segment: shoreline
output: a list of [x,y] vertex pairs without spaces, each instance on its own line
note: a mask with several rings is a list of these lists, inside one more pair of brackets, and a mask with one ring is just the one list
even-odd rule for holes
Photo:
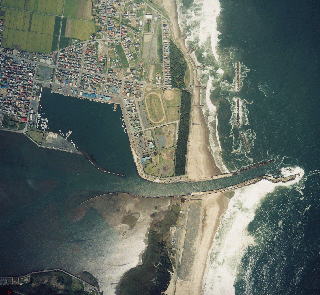
[[171,29],[174,40],[184,54],[187,63],[190,76],[190,81],[192,81],[192,103],[190,120],[187,159],[187,176],[192,180],[200,180],[202,179],[220,175],[221,173],[214,161],[214,158],[210,151],[209,134],[209,129],[206,123],[200,104],[201,101],[200,96],[200,90],[196,62],[192,57],[185,44],[185,39],[181,32],[181,29],[179,25],[178,14],[178,9],[176,1],[165,0],[161,3],[168,15],[170,20]]
[[[188,295],[201,294],[202,284],[202,280],[206,267],[207,258],[221,219],[228,206],[229,200],[225,193],[210,193],[203,196],[201,200],[198,199],[185,206],[185,210],[192,213],[192,207],[196,207],[197,201],[200,208],[198,216],[192,216],[192,214],[187,213],[184,222],[184,226],[181,230],[177,230],[182,237],[177,250],[177,261],[171,279],[170,284],[165,293],[167,295]],[[190,241],[190,236],[188,227],[189,223],[197,224],[196,230],[196,234],[192,237],[194,241]]]

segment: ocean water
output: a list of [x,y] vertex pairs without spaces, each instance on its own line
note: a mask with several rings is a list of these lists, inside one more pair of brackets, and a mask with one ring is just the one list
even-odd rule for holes
[[[209,268],[218,272],[207,276],[204,289],[208,295],[212,290],[221,290],[219,294],[320,294],[320,222],[319,215],[320,179],[319,175],[320,127],[320,78],[320,29],[320,2],[312,0],[294,1],[220,0],[221,11],[218,20],[219,41],[217,49],[219,54],[219,65],[224,71],[223,78],[216,83],[211,99],[218,106],[219,134],[225,163],[230,170],[248,163],[271,158],[278,159],[281,167],[300,167],[304,172],[304,176],[299,182],[289,186],[264,187],[262,183],[255,185],[253,190],[238,190],[239,202],[234,211],[232,205],[227,212],[237,218],[242,217],[241,239],[232,238],[240,244],[233,252],[222,244],[230,235],[226,234],[227,228],[233,228],[230,222],[220,228],[220,238],[216,240],[217,251],[225,254],[219,265],[213,263],[220,253],[212,253]],[[231,88],[234,75],[233,63],[240,61],[247,70],[241,91],[237,93]],[[232,120],[236,115],[235,98],[242,100],[242,123],[238,125]],[[255,196],[258,200],[256,204],[246,209],[245,201]]]

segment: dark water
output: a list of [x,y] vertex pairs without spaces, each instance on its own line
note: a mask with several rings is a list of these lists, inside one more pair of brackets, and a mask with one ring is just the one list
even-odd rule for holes
[[[236,294],[320,294],[319,268],[320,264],[320,227],[319,210],[320,184],[318,170],[320,166],[319,154],[320,150],[320,118],[319,114],[320,104],[320,2],[312,0],[300,1],[276,0],[266,1],[249,0],[243,1],[221,0],[222,11],[219,19],[220,47],[222,52],[233,52],[233,61],[239,60],[251,69],[239,96],[248,101],[250,128],[255,134],[254,146],[249,155],[254,161],[267,157],[280,158],[283,166],[298,166],[304,169],[305,176],[302,182],[294,187],[278,190],[267,198],[261,206],[248,230],[256,237],[258,244],[248,250],[243,259],[236,286]],[[248,161],[244,156],[231,154],[232,138],[228,136],[222,136],[222,144],[229,167],[237,167]],[[229,135],[231,131],[229,121],[231,112],[228,100],[224,99],[221,103],[219,124],[221,135]]]
[[24,136],[0,131],[0,233],[0,275],[18,274],[45,268],[63,268],[74,273],[85,270],[90,264],[93,276],[95,272],[108,271],[101,266],[101,259],[113,251],[112,245],[117,236],[101,215],[93,209],[87,211],[83,218],[74,218],[75,210],[84,201],[95,195],[110,192],[127,192],[135,195],[158,196],[182,195],[197,191],[203,191],[235,184],[258,175],[263,175],[271,166],[254,169],[237,176],[221,180],[194,183],[158,184],[145,181],[137,176],[132,158],[127,135],[122,131],[120,112],[113,112],[113,106],[84,101],[51,93],[47,91],[43,94],[41,111],[49,120],[49,127],[53,131],[66,133],[69,129],[73,131],[71,138],[81,150],[93,156],[99,165],[110,170],[124,173],[127,177],[119,177],[99,172],[83,156],[39,148]]

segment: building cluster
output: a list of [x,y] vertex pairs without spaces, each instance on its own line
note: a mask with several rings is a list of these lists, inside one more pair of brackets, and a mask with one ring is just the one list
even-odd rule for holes
[[3,115],[8,115],[12,120],[23,123],[26,123],[28,120],[30,101],[39,95],[40,90],[40,86],[34,82],[35,68],[37,67],[31,63],[21,59],[7,56],[1,52],[0,57],[0,113]]
[[162,33],[163,53],[163,83],[165,88],[170,88],[172,87],[171,80],[170,59],[170,32],[169,25],[166,20],[162,19]]
[[[105,91],[104,86],[106,82],[106,77],[105,77],[103,61],[102,62],[98,60],[97,45],[98,47],[97,41],[88,41],[90,42],[77,43],[60,51],[57,56],[56,69],[53,82],[55,91],[77,96],[84,96],[80,93],[87,92],[95,94]],[[94,98],[94,95],[90,96],[90,98]],[[88,98],[86,95],[84,98]]]

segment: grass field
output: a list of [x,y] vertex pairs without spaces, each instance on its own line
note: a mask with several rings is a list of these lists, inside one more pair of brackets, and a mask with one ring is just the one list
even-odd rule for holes
[[31,32],[21,31],[10,29],[6,29],[4,32],[4,38],[3,45],[4,47],[15,48],[28,51],[35,52],[45,52],[50,53],[52,45],[52,40],[53,36],[46,34],[40,34],[35,32]]
[[66,29],[65,36],[71,38],[81,40],[87,40],[90,38],[91,34],[95,33],[96,29],[95,25],[92,21],[88,21],[76,19],[68,19]]
[[90,20],[92,17],[91,13],[92,5],[92,1],[90,0],[65,0],[64,15],[64,16],[73,18],[84,19]]
[[[25,9],[31,11],[36,12],[53,15],[61,15],[63,11],[64,4],[64,0],[25,0]],[[11,1],[22,1],[20,0],[8,0]]]
[[[4,14],[3,46],[10,48],[14,48],[34,52],[41,52],[48,53],[59,48],[63,48],[70,44],[71,39],[86,40],[90,38],[91,34],[95,32],[96,28],[91,18],[92,1],[90,0],[2,0],[0,5]],[[66,9],[69,17],[63,19],[61,33],[61,37],[59,38],[61,22],[61,16],[64,9],[65,1],[66,1]],[[87,21],[79,18],[84,18],[88,19]]]
[[164,93],[164,102],[166,110],[167,118],[168,121],[175,121],[179,120],[180,115],[181,95],[181,91],[177,89],[172,89],[170,90],[166,90]]
[[7,7],[11,8],[24,9],[25,1],[26,0],[2,0],[1,6]]
[[147,110],[148,116],[150,121],[155,124],[163,122],[165,119],[165,114],[163,106],[160,95],[156,93],[152,92],[153,93],[148,94],[145,99],[145,103]]
[[9,9],[5,11],[5,27],[11,29],[21,30],[26,31],[28,30],[30,24],[31,14],[28,12]]
[[31,27],[30,31],[44,34],[48,34],[52,35],[54,31],[55,21],[56,16],[49,16],[38,14],[33,14],[32,16]]

